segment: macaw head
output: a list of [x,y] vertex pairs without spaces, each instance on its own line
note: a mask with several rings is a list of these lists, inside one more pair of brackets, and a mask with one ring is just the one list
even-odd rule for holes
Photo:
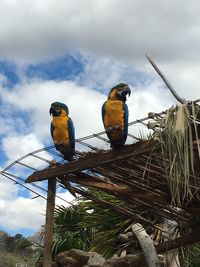
[[69,111],[67,105],[64,104],[59,102],[54,102],[53,104],[52,102],[49,112],[50,115],[53,115],[53,117],[65,116],[68,115]]
[[130,97],[131,91],[128,85],[124,83],[121,83],[115,86],[111,89],[109,94],[108,97],[109,100],[122,100],[120,101],[126,102],[127,98],[126,96],[129,95]]

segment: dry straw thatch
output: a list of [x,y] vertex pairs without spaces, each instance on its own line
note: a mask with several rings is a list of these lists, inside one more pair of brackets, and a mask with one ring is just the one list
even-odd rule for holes
[[190,201],[194,194],[191,191],[191,178],[194,185],[196,183],[195,179],[197,179],[194,174],[195,174],[195,165],[200,163],[199,128],[198,119],[200,110],[198,105],[197,105],[192,102],[181,105],[178,105],[169,109],[166,113],[166,115],[156,120],[157,126],[154,130],[153,138],[158,141],[161,145],[163,158],[164,159],[166,175],[168,181],[173,202],[180,205],[185,201]]

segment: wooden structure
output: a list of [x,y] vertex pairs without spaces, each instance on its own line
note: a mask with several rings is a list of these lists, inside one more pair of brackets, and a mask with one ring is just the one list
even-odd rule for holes
[[[133,219],[133,221],[155,228],[160,229],[153,220],[147,219],[141,216],[141,211],[147,212],[161,219],[166,218],[181,223],[183,227],[188,225],[193,221],[199,219],[200,207],[199,197],[200,189],[200,168],[196,167],[195,173],[191,175],[192,179],[191,184],[191,190],[193,197],[190,202],[177,209],[172,202],[168,182],[166,178],[165,169],[160,146],[154,141],[139,141],[131,145],[127,145],[118,150],[99,150],[95,152],[81,153],[79,158],[72,162],[59,165],[53,165],[48,168],[35,172],[26,179],[27,183],[44,180],[48,179],[49,183],[56,180],[68,189],[84,196],[96,202],[103,207],[109,207],[127,218]],[[91,187],[101,190],[113,195],[118,198],[123,200],[130,204],[127,209],[114,205],[104,200],[98,198],[82,188],[78,186],[79,185]],[[187,244],[200,241],[200,237],[192,233],[186,233]],[[171,243],[181,246],[180,237],[179,240],[175,240]],[[46,240],[51,240],[51,233],[46,232]],[[166,244],[159,244],[167,250],[171,248]],[[47,218],[50,211],[53,212],[53,203],[51,208],[47,209]],[[69,182],[77,185],[72,187]],[[44,246],[49,246],[48,241]],[[158,252],[163,250],[158,247]],[[50,266],[46,263],[45,267]]]

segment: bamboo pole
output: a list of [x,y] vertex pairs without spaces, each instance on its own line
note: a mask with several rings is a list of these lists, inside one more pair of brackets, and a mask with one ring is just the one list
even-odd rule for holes
[[47,203],[46,214],[45,233],[44,253],[43,266],[44,267],[51,267],[52,263],[52,253],[53,237],[53,233],[54,213],[55,202],[56,186],[56,178],[52,179],[48,179],[48,188]]

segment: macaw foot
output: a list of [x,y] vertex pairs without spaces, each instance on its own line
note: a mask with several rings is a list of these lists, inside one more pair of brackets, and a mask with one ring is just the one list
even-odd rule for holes
[[73,161],[77,160],[72,156],[66,155],[68,156],[64,156],[64,160],[66,160],[70,162]]
[[119,149],[123,147],[124,145],[124,143],[112,142],[111,143],[111,148],[117,150],[115,149]]

